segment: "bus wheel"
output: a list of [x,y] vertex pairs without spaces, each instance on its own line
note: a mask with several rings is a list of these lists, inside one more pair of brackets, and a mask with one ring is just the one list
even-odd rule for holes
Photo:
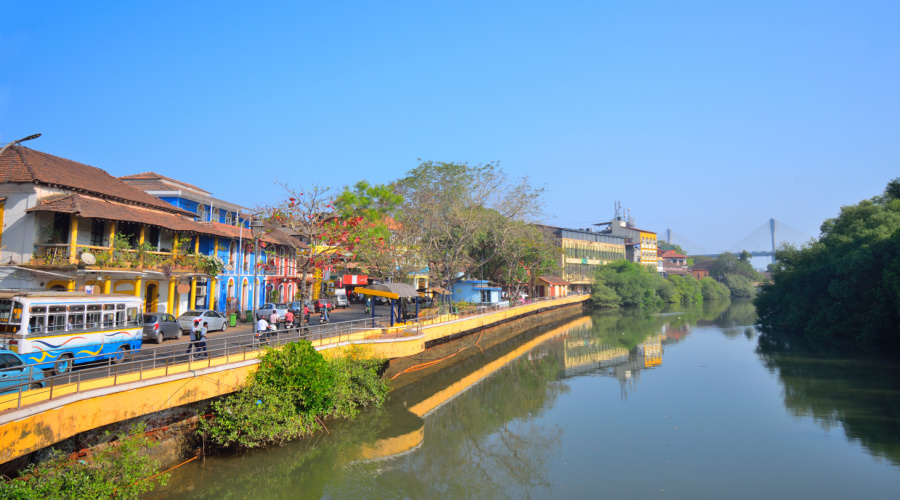
[[127,345],[121,345],[111,359],[113,364],[120,364],[124,361],[125,355],[128,350],[129,349]]
[[71,371],[72,365],[72,360],[73,356],[70,354],[63,354],[59,356],[59,357],[54,366],[54,371],[56,375],[61,375],[67,373]]

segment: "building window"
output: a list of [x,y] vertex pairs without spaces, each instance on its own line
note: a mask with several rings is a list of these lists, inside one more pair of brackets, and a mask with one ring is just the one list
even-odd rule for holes
[[207,216],[206,210],[204,205],[203,204],[199,204],[197,210],[198,220],[201,221],[205,221]]
[[216,222],[220,222],[219,217],[220,217],[220,213],[218,208],[213,208],[212,213],[211,221]]
[[91,219],[91,236],[90,240],[92,246],[103,246],[105,233],[105,224],[103,220],[99,219]]
[[232,214],[231,212],[226,212],[225,217],[225,224],[228,225],[232,225],[233,221]]

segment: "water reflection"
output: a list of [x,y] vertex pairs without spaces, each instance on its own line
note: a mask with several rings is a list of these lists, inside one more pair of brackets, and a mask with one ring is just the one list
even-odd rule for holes
[[784,389],[784,405],[794,417],[810,417],[826,431],[841,427],[848,440],[859,442],[872,456],[887,460],[896,465],[900,465],[900,439],[897,434],[900,427],[900,367],[893,361],[848,358],[840,352],[826,352],[818,348],[814,354],[805,348],[787,347],[787,343],[766,335],[760,339],[758,353],[764,364],[772,373],[777,374]]
[[[900,465],[896,428],[900,428],[900,375],[894,365],[798,355],[762,342],[755,355],[752,345],[731,339],[756,339],[755,312],[748,301],[663,310],[652,315],[638,311],[578,316],[523,332],[500,328],[435,347],[423,355],[393,363],[388,374],[397,376],[388,404],[380,410],[363,413],[353,422],[329,422],[329,431],[310,439],[241,456],[219,457],[177,469],[169,485],[150,498],[520,498],[560,496],[560,477],[574,485],[581,475],[560,469],[584,435],[615,447],[620,433],[632,436],[624,445],[603,450],[607,460],[594,458],[597,470],[603,469],[614,478],[630,474],[635,462],[623,461],[619,470],[612,456],[629,458],[631,438],[666,445],[636,460],[644,465],[662,456],[678,458],[687,469],[659,468],[649,475],[670,476],[669,482],[691,481],[689,471],[712,468],[736,457],[769,453],[763,435],[743,435],[770,412],[783,414],[777,398],[759,414],[745,396],[751,388],[733,389],[758,374],[753,384],[768,384],[768,394],[774,395],[778,387],[759,365],[759,358],[784,386],[784,404],[799,421],[809,417],[826,429],[842,426],[848,438],[860,442],[874,455]],[[673,409],[695,434],[682,438],[675,424],[658,426]],[[743,483],[749,495],[763,471],[734,468],[737,482],[743,472],[754,478]],[[677,395],[677,407],[658,406],[644,394]],[[721,383],[697,366],[716,356]],[[589,385],[588,394],[605,395],[603,406],[588,409],[584,388]],[[654,372],[668,365],[683,378],[659,377]],[[549,418],[561,405],[574,414]],[[734,456],[722,451],[721,439],[728,439]],[[711,389],[719,398],[690,397]],[[617,381],[622,405],[613,406]],[[675,346],[694,337],[690,350]],[[582,391],[578,402],[571,401],[579,386]],[[650,384],[641,395],[635,393],[641,384]],[[596,425],[599,407],[605,425]],[[586,423],[575,436],[565,434]],[[719,456],[712,464],[700,457]],[[689,496],[699,490],[684,487]],[[406,372],[420,364],[427,368]]]

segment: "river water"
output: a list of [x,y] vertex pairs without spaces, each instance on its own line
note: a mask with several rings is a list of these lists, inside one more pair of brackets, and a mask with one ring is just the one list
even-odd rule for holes
[[[396,376],[390,402],[382,409],[366,412],[351,422],[328,422],[329,432],[273,449],[196,461],[173,471],[169,484],[147,498],[224,499],[281,498],[602,498],[900,498],[900,366],[891,362],[801,354],[760,347],[752,304],[737,302],[655,313],[580,314],[522,332],[499,328],[435,348],[416,358],[393,364],[387,375]],[[440,364],[423,369],[420,363],[446,357]]]

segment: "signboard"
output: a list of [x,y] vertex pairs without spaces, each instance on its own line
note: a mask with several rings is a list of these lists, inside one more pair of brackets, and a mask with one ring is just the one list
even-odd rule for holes
[[84,288],[84,292],[88,294],[93,294],[95,293],[95,289],[94,285],[85,285]]
[[265,287],[266,291],[270,291],[274,290],[274,285],[272,284],[267,284]]
[[347,285],[368,285],[368,275],[344,275],[342,279],[342,284],[346,286]]

